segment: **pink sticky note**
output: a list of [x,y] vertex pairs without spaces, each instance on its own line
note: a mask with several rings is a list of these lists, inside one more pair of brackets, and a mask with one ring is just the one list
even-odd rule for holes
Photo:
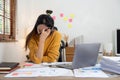
[[57,19],[56,18],[56,16],[52,16],[53,20]]
[[34,64],[32,63],[25,63],[24,66],[32,66]]
[[13,73],[12,76],[16,76],[20,73]]
[[65,15],[62,13],[60,13],[60,17],[63,17]]
[[70,17],[69,22],[72,22],[72,19]]

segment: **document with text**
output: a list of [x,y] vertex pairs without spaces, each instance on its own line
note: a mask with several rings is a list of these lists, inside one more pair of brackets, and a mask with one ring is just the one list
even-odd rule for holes
[[25,68],[19,69],[13,72],[11,72],[11,73],[6,75],[5,77],[32,77],[45,76],[50,76],[48,77],[53,76],[73,76],[73,71],[68,69],[60,68],[53,68],[49,67],[45,67],[43,68]]
[[84,68],[74,69],[74,76],[77,77],[95,77],[104,78],[108,78],[107,74],[102,71],[101,68],[97,67],[86,67]]

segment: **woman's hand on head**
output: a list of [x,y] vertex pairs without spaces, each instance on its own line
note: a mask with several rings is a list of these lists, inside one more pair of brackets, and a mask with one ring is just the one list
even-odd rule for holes
[[40,40],[44,40],[44,42],[49,35],[51,31],[51,29],[47,28],[49,29],[43,29],[41,35],[40,36]]

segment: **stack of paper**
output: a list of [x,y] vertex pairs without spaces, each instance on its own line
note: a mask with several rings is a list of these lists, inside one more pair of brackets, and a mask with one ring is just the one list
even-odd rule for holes
[[100,61],[101,67],[102,69],[108,71],[120,74],[120,57],[111,57],[103,56],[102,60]]

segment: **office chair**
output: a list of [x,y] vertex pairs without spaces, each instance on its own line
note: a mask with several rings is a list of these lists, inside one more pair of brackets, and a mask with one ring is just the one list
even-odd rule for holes
[[[66,46],[63,40],[61,40],[61,43],[59,51],[60,55],[59,54],[58,62],[65,62],[66,61],[65,48]],[[26,55],[27,61],[29,61],[29,55]]]
[[66,60],[65,49],[66,45],[64,41],[62,40],[61,39],[61,43],[59,51],[60,53],[58,60],[58,62],[65,62]]

